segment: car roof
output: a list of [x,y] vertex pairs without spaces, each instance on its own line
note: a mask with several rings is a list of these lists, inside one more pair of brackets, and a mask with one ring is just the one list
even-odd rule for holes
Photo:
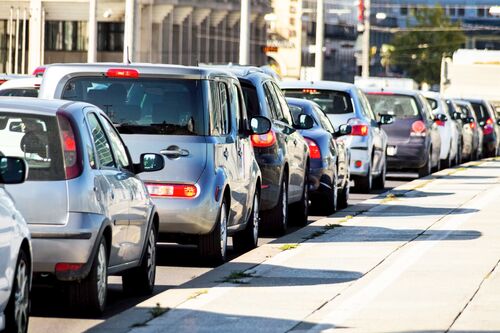
[[304,107],[312,107],[312,105],[317,104],[314,102],[306,99],[291,97],[286,97],[287,102],[291,104],[298,105]]
[[363,89],[363,91],[367,94],[371,94],[369,93],[375,94],[380,93],[378,94],[383,94],[392,95],[390,94],[399,95],[416,96],[421,93],[420,92],[415,90],[395,89],[388,88],[390,89],[383,88],[385,89]]
[[82,104],[89,105],[91,104],[62,100],[48,100],[36,98],[26,97],[0,97],[0,111],[3,111],[27,113],[33,114],[34,113],[39,114],[56,115],[57,111],[63,109],[67,109],[71,105],[78,104]]
[[357,87],[353,84],[349,83],[334,81],[315,81],[297,80],[295,81],[281,81],[279,84],[282,89],[292,89],[296,88],[297,89],[312,88],[326,90],[334,90],[348,92]]
[[210,77],[223,75],[237,78],[228,71],[220,69],[191,66],[159,64],[143,63],[132,63],[128,64],[124,63],[111,63],[63,63],[47,65],[44,75],[44,78],[50,76],[50,73],[55,71],[78,72],[101,72],[106,71],[111,68],[130,69],[136,69],[140,74],[151,75],[166,75],[190,77],[190,78],[199,79],[210,78]]
[[41,84],[42,80],[42,78],[40,77],[36,77],[32,76],[34,77],[24,78],[18,78],[12,79],[0,85],[0,90],[3,90],[17,88],[33,88],[37,87]]
[[234,65],[230,64],[228,65],[206,65],[205,69],[206,68],[218,69],[223,70],[230,72],[240,79],[247,80],[253,83],[260,82],[266,80],[272,80],[277,82],[275,78],[270,75],[260,68],[254,66]]
[[431,91],[424,91],[422,90],[420,91],[423,96],[431,98],[435,98],[438,99],[443,97],[439,92]]

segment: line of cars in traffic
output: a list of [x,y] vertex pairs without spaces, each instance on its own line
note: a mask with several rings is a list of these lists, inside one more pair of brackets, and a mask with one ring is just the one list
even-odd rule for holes
[[[492,136],[498,141],[497,124],[487,113],[479,115],[473,104],[410,91],[364,91],[352,84],[336,82],[281,82],[257,68],[242,66],[208,66],[192,67],[144,64],[55,64],[44,68],[43,79],[34,78],[0,87],[0,96],[39,96],[35,98],[0,97],[0,148],[2,173],[17,175],[16,182],[3,177],[5,190],[13,200],[8,205],[21,225],[27,230],[11,255],[11,266],[2,267],[2,275],[9,279],[9,291],[4,294],[4,327],[19,322],[20,331],[26,331],[28,307],[27,301],[32,278],[62,287],[71,305],[82,306],[90,313],[102,313],[106,302],[107,275],[121,275],[124,291],[133,294],[149,294],[154,289],[157,241],[197,245],[201,257],[216,263],[226,261],[229,236],[236,251],[246,251],[256,247],[261,230],[283,235],[290,224],[306,225],[310,208],[322,214],[329,214],[348,205],[351,181],[357,190],[368,192],[376,188],[384,188],[387,169],[414,169],[423,177],[435,169],[497,152],[498,142],[492,146],[487,136]],[[12,312],[24,315],[11,317],[10,302],[20,305]],[[23,271],[25,283],[17,282],[17,271]],[[9,171],[10,158],[19,166]]]

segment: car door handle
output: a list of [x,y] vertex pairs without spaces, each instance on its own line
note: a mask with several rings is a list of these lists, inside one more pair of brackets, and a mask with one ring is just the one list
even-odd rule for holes
[[115,197],[114,192],[110,192],[112,193],[109,195],[111,195],[111,199],[114,199]]
[[160,154],[164,155],[168,157],[185,157],[189,156],[189,151],[185,149],[163,149],[165,150],[160,150]]
[[295,139],[294,138],[293,142],[296,147],[297,145],[297,140]]
[[242,156],[242,149],[240,148],[238,148],[237,152],[239,156]]
[[227,148],[226,148],[223,153],[223,155],[227,160],[229,155]]

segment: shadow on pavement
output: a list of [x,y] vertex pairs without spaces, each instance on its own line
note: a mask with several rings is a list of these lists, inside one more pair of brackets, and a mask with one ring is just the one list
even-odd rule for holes
[[442,196],[446,196],[456,194],[452,192],[428,192],[417,190],[409,190],[411,191],[405,190],[391,190],[390,193],[394,194],[397,198],[397,196],[410,197],[427,197]]

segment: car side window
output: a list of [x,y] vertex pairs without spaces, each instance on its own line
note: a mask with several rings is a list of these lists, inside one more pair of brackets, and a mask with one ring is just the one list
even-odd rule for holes
[[281,120],[281,109],[278,104],[279,104],[276,98],[269,87],[268,86],[267,82],[263,84],[263,85],[266,101],[267,104],[272,116],[275,120]]
[[228,92],[226,84],[222,82],[214,81],[210,81],[210,93],[209,97],[210,113],[210,134],[213,136],[221,136],[225,135],[229,133],[229,103]]
[[102,126],[94,113],[89,113],[87,117],[90,131],[92,136],[97,157],[101,167],[110,168],[116,168],[116,166],[113,155],[111,150],[111,146],[106,136]]
[[358,90],[358,95],[360,99],[361,103],[367,114],[369,118],[370,118],[376,121],[377,119],[378,121],[378,115],[375,114],[365,94],[360,90]]
[[237,119],[238,129],[244,130],[248,127],[244,124],[246,123],[248,118],[247,114],[247,110],[244,102],[242,90],[234,83],[231,86],[232,94],[231,92],[232,97],[231,110]]
[[291,116],[290,110],[282,91],[275,83],[271,83],[271,86],[274,88],[276,96],[278,97],[278,100],[281,107],[283,118],[282,120],[290,125],[293,125],[292,118],[292,114]]
[[120,168],[127,169],[130,167],[130,162],[128,156],[127,151],[119,135],[113,125],[105,118],[101,117],[104,128],[108,134],[114,153]]
[[229,133],[230,129],[229,105],[229,93],[227,85],[223,82],[219,82],[220,101],[221,105],[221,123],[222,133],[220,134],[226,135]]
[[434,116],[432,115],[431,108],[427,100],[428,99],[426,99],[420,95],[419,94],[419,99],[424,113],[429,122],[434,120]]
[[330,133],[335,133],[335,130],[329,119],[319,107],[315,106],[313,108],[320,121],[322,127]]

